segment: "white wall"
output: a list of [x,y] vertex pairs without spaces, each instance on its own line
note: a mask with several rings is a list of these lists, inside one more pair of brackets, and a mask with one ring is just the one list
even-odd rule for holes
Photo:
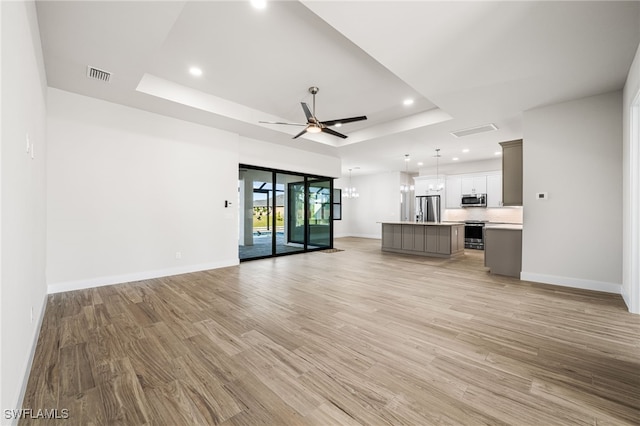
[[[341,173],[341,161],[337,154],[334,156],[326,155],[293,148],[244,137],[240,137],[239,152],[239,163],[257,166],[329,177],[339,177]],[[316,143],[311,141],[300,139],[300,145]]]
[[[634,100],[638,101],[640,94],[640,45],[639,45],[627,78],[623,93],[623,278],[622,295],[630,311],[634,313],[640,313],[640,162],[640,124],[638,119],[640,106],[636,106],[634,123],[630,113]],[[636,126],[635,138],[632,140],[631,124]]]
[[[381,225],[377,222],[388,221],[400,221],[400,194],[401,172],[387,172],[379,174],[371,175],[353,176],[351,180],[352,186],[356,187],[360,198],[352,199],[343,198],[343,220],[334,222],[334,237],[349,236],[368,238],[381,238]],[[349,186],[349,177],[334,181],[334,188],[344,188]]]
[[[48,116],[49,154],[48,158],[47,283],[51,292],[117,283],[237,264],[237,217],[238,135],[187,122],[54,89],[49,89]],[[225,199],[234,202],[230,208],[224,208]]]
[[[34,2],[0,2],[1,26],[1,106],[2,141],[0,153],[0,321],[1,325],[0,354],[0,406],[3,410],[17,408],[21,405],[46,299],[45,266],[45,189],[45,161],[47,152],[45,111],[46,83]],[[33,158],[27,150],[26,137],[27,133],[33,148]]]
[[[334,222],[334,238],[353,236],[351,229],[351,221],[353,220],[353,216],[357,211],[357,201],[348,199],[346,197],[342,197],[342,219]],[[349,187],[349,177],[345,177],[334,180],[334,187],[342,190],[343,195],[345,188]]]
[[[615,92],[538,108],[524,113],[523,172],[523,208],[524,214],[522,279],[619,293],[622,280],[622,135],[622,92]],[[548,192],[549,200],[537,200],[534,195],[538,192]]]

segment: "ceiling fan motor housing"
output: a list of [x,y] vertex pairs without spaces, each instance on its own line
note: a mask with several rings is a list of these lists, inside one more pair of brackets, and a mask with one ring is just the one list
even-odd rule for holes
[[[312,110],[310,110],[307,104],[301,101],[301,105],[307,119],[306,128],[292,138],[295,139],[306,133],[318,133],[323,132],[345,139],[348,137],[328,127],[334,125],[359,121],[368,119],[366,116],[353,117],[347,118],[324,121],[320,121],[316,118],[315,111],[315,95],[319,92],[319,88],[316,86],[312,86],[307,89],[313,96]],[[272,122],[268,124],[303,125],[295,123]]]

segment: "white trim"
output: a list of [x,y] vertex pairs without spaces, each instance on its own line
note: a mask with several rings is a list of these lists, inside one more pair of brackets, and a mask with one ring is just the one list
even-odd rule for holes
[[234,259],[225,261],[185,266],[181,267],[158,270],[146,271],[129,274],[92,278],[90,279],[53,283],[47,285],[48,294],[53,294],[63,292],[90,288],[124,283],[190,273],[230,266],[235,266],[239,264],[239,259]]
[[[18,409],[23,406],[27,387],[31,372],[36,349],[48,301],[48,297],[45,295],[43,303],[41,303],[41,308],[32,339],[31,347],[29,355],[26,360],[26,364],[23,369],[23,376],[22,383],[20,387],[18,400],[15,409]],[[12,426],[18,424],[18,418],[13,418],[10,423]],[[8,407],[3,407],[4,409]]]
[[632,308],[631,301],[631,297],[629,293],[627,292],[625,287],[623,285],[621,288],[621,295],[630,312],[633,313]]
[[640,314],[640,219],[640,105],[640,92],[639,90],[631,104],[630,116],[629,143],[629,199],[630,217],[629,222],[630,232],[630,252],[628,255],[630,280],[629,284],[630,290],[630,295],[623,291],[623,297],[631,313]]
[[381,240],[381,236],[378,234],[360,234],[348,233],[350,234],[341,235],[340,237],[336,237],[334,234],[334,239],[337,238],[349,238],[347,237],[361,238],[376,239]]
[[610,293],[621,294],[622,284],[576,278],[550,275],[527,272],[522,271],[520,275],[520,280],[542,283],[562,286],[581,289],[598,291]]

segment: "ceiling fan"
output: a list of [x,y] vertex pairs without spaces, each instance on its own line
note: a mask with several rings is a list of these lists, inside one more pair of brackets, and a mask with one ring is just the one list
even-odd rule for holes
[[311,133],[317,133],[324,132],[344,139],[348,137],[328,127],[331,126],[353,122],[367,120],[367,116],[362,116],[324,121],[320,121],[316,118],[315,111],[315,95],[319,92],[319,87],[311,86],[308,90],[313,96],[313,110],[311,111],[306,103],[301,102],[302,108],[307,119],[307,124],[297,123],[277,122],[260,121],[258,123],[300,126],[306,126],[306,128],[292,138],[294,139],[308,132]]

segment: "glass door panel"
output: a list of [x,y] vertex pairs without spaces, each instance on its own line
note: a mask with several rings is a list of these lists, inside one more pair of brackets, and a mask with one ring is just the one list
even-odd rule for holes
[[308,213],[308,248],[330,248],[332,245],[332,220],[331,213],[332,209],[331,188],[331,180],[309,179],[308,184],[308,201],[307,205]]
[[295,252],[304,251],[304,210],[300,215],[298,211],[300,204],[298,200],[302,200],[304,204],[304,183],[300,184],[302,176],[282,173],[276,173],[276,192],[276,235],[275,250],[276,254],[290,253]]
[[305,201],[305,184],[303,180],[302,182],[293,182],[288,184],[288,197],[291,207],[288,211],[288,238],[289,242],[302,245],[304,248],[305,240],[306,217],[305,210],[306,206]]
[[242,169],[239,175],[239,203],[240,207],[239,234],[239,260],[271,256],[273,252],[274,228],[274,195],[272,177],[272,172],[258,170]]

